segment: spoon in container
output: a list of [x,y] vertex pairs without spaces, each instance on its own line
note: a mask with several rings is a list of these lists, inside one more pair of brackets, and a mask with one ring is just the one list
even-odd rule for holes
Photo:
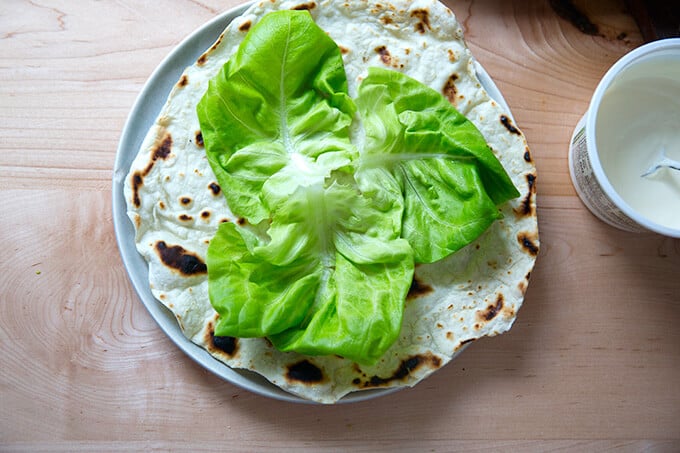
[[642,177],[650,176],[660,169],[665,167],[674,170],[680,170],[680,161],[672,159],[667,157],[665,153],[665,148],[662,148],[657,161],[646,170],[641,176]]

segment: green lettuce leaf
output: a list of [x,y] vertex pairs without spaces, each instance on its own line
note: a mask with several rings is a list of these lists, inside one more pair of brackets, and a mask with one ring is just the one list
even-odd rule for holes
[[476,127],[460,113],[438,92],[401,73],[378,68],[369,68],[368,74],[359,87],[356,102],[366,133],[366,141],[358,169],[380,167],[387,168],[400,183],[405,205],[402,235],[413,246],[416,262],[433,262],[443,258],[465,246],[476,238],[502,215],[496,206],[520,194]]
[[[518,193],[477,129],[438,93],[401,74],[372,68],[360,86],[356,105],[347,93],[347,83],[340,50],[306,11],[280,11],[265,15],[249,32],[240,47],[211,82],[197,109],[207,155],[232,212],[248,221],[246,226],[223,222],[210,242],[207,255],[208,289],[211,304],[219,314],[214,335],[240,337],[267,337],[280,350],[316,355],[336,354],[363,364],[375,363],[398,338],[406,296],[412,282],[415,263],[437,261],[473,240],[501,215],[496,206]],[[349,130],[358,107],[366,133],[365,149],[359,152],[351,142]]]
[[[299,187],[278,206],[265,239],[232,223],[223,223],[209,245],[207,260],[210,299],[220,316],[214,329],[217,336],[268,337],[278,349],[316,355],[336,354],[361,363],[375,363],[396,339],[400,331],[404,301],[413,277],[414,265],[412,250],[407,241],[399,237],[402,205],[399,196],[386,196],[373,184],[380,178],[372,178],[356,183],[349,177],[341,177],[327,185]],[[371,193],[382,194],[379,199],[369,198]],[[398,195],[398,190],[393,186],[390,193]]]
[[347,93],[347,82],[340,50],[331,38],[317,26],[306,11],[280,11],[265,15],[249,32],[236,53],[213,80],[196,108],[208,158],[220,185],[230,189],[223,192],[233,213],[255,224],[271,216],[265,199],[267,192],[281,198],[286,196],[297,186],[289,184],[292,178],[299,185],[312,185],[320,183],[334,170],[348,164],[357,152],[349,140],[349,128],[356,108]]

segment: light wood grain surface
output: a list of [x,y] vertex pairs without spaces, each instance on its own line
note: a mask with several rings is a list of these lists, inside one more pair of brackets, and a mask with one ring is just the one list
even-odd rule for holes
[[327,407],[286,403],[251,394],[207,372],[187,357],[161,332],[132,289],[118,253],[111,215],[111,177],[117,145],[127,116],[148,75],[182,38],[237,1],[7,0],[0,2],[0,234],[3,253],[0,276],[0,450],[93,451],[191,449],[242,451],[390,450],[395,451],[561,450],[598,451],[614,447],[628,451],[680,451],[680,241],[651,234],[625,234],[598,221],[582,206],[569,180],[567,165],[568,140],[598,82],[611,63],[643,41],[635,24],[618,2],[579,2],[601,33],[589,36],[555,14],[548,1],[447,1],[464,25],[468,44],[502,91],[527,139],[538,167],[538,209],[542,248],[522,310],[513,329],[507,334],[475,343],[454,361],[416,387],[362,403]]

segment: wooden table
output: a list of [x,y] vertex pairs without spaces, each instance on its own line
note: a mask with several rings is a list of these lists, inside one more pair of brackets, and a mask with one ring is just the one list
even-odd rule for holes
[[596,450],[619,446],[625,450],[680,450],[680,241],[651,234],[630,234],[613,229],[594,218],[578,200],[567,173],[568,140],[601,76],[616,59],[643,42],[635,23],[618,2],[583,2],[587,16],[599,27],[596,35],[585,34],[554,12],[547,0],[515,2],[495,0],[449,2],[464,25],[469,46],[497,83],[527,137],[538,168],[538,209],[542,248],[523,307],[513,329],[503,336],[479,341],[450,364],[414,388],[366,402],[328,407],[287,403],[258,396],[219,379],[190,360],[160,331],[131,287],[117,249],[111,215],[111,176],[117,145],[127,114],[148,76],[168,52],[188,34],[220,12],[237,4],[236,0],[166,1],[4,0],[0,5],[0,238],[4,250],[0,278],[0,450],[89,451],[196,447],[227,451],[347,449],[416,451],[549,449]]

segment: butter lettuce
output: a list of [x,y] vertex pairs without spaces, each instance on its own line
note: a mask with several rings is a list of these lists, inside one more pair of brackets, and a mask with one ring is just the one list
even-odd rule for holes
[[323,185],[299,187],[277,208],[266,240],[232,223],[223,223],[209,245],[207,260],[210,298],[219,315],[214,334],[241,337],[268,337],[279,350],[314,354],[336,354],[361,363],[374,363],[396,339],[400,331],[404,300],[411,284],[414,268],[413,254],[408,242],[399,236],[401,206],[397,203],[380,204],[360,193],[359,186],[350,179],[347,185],[336,181],[327,187]]
[[[245,226],[224,222],[210,242],[207,257],[209,298],[218,315],[215,336],[266,337],[280,350],[316,355],[335,354],[364,364],[375,363],[398,338],[405,299],[413,279],[415,263],[437,261],[469,243],[501,216],[497,206],[518,193],[477,129],[438,93],[400,73],[370,68],[353,101],[348,95],[342,56],[336,44],[315,24],[307,11],[280,11],[265,15],[250,31],[234,56],[224,65],[197,106],[207,156],[233,214],[247,221]],[[357,115],[365,128],[365,146],[359,151],[350,139],[350,128]]]
[[366,133],[366,142],[359,168],[380,166],[389,169],[400,184],[405,204],[402,236],[408,240],[414,249],[416,261],[429,263],[442,259],[471,242],[502,216],[496,206],[520,195],[511,180],[477,128],[451,105],[440,93],[401,73],[378,68],[369,68],[368,75],[359,86],[356,102]]
[[394,183],[377,187],[369,177],[353,177],[351,164],[359,155],[349,138],[349,129],[356,109],[348,94],[342,56],[336,44],[315,25],[306,11],[283,11],[266,15],[250,32],[239,49],[210,84],[197,109],[207,155],[233,213],[254,225],[266,220],[266,231],[224,223],[209,244],[207,262],[210,301],[220,316],[215,327],[216,336],[267,337],[280,349],[315,354],[337,354],[365,364],[376,361],[397,338],[401,325],[403,303],[412,280],[414,263],[411,247],[401,236],[402,196]]
[[[229,189],[223,192],[233,213],[255,224],[269,217],[269,211],[264,204],[264,185],[275,173],[282,172],[280,176],[270,181],[266,191],[284,196],[297,186],[318,184],[335,169],[347,164],[357,152],[349,140],[349,128],[356,108],[347,93],[347,83],[341,53],[332,39],[316,25],[306,11],[281,11],[266,15],[247,35],[236,53],[209,83],[209,87],[196,108],[208,158],[221,186]],[[295,184],[291,185],[291,178],[295,178]]]

